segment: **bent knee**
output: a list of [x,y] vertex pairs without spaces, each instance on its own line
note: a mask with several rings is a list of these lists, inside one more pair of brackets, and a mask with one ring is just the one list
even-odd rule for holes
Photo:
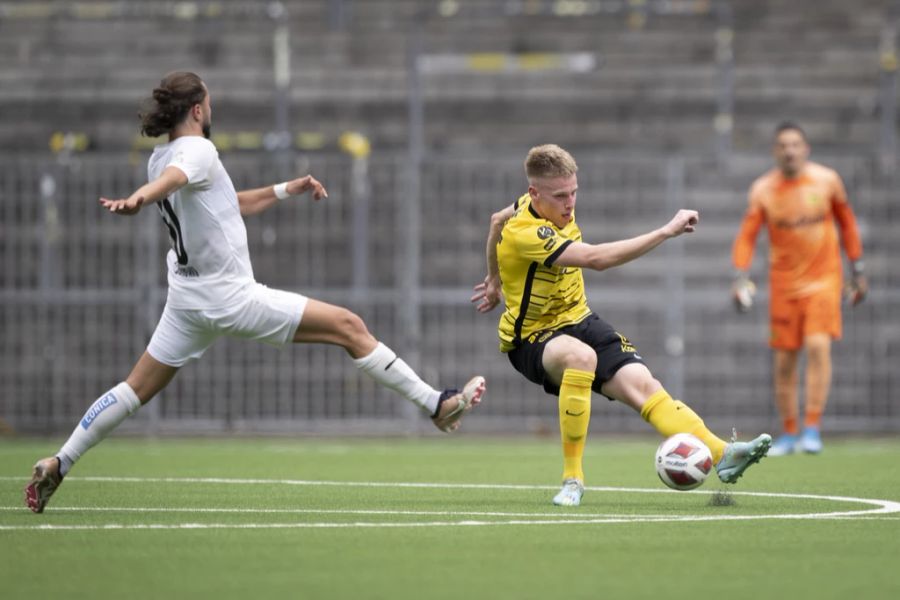
[[368,329],[360,316],[348,309],[342,309],[339,318],[339,325],[341,330],[350,334],[368,333]]
[[567,354],[565,360],[566,368],[572,368],[591,372],[595,371],[597,364],[597,356],[593,349],[589,348],[585,351],[571,352]]
[[369,335],[367,327],[361,317],[348,309],[341,309],[336,325],[338,330],[342,336],[349,340],[365,337]]
[[651,396],[664,388],[660,381],[651,376],[638,382],[638,395],[643,398],[650,398]]
[[578,342],[571,342],[552,349],[548,348],[550,361],[561,370],[568,369],[577,369],[591,372],[595,371],[597,363],[597,355],[593,348],[585,344]]
[[347,309],[342,309],[337,325],[342,341],[342,346],[353,354],[366,353],[376,343],[362,318],[355,313]]

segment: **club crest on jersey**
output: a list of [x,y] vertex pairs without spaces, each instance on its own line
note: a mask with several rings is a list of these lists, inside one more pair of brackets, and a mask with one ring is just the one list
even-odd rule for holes
[[117,403],[117,399],[112,393],[108,393],[94,403],[81,421],[81,425],[86,431],[94,421],[104,410]]
[[541,239],[547,239],[555,235],[555,231],[551,227],[547,226],[540,226],[537,230],[537,236]]

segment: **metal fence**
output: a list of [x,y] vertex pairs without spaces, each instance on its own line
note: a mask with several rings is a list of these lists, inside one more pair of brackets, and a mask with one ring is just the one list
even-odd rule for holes
[[[477,372],[489,378],[488,399],[465,425],[471,431],[555,431],[556,401],[516,373],[497,349],[496,323],[500,312],[478,316],[468,303],[471,287],[484,276],[484,242],[490,214],[519,196],[525,188],[519,156],[428,157],[418,170],[421,203],[407,201],[409,165],[405,157],[373,157],[363,164],[343,155],[299,155],[292,157],[294,173],[312,172],[328,185],[330,198],[322,204],[295,198],[247,221],[254,269],[259,282],[351,307],[363,316],[373,333],[399,352],[435,386],[457,386]],[[144,160],[83,154],[60,161],[50,156],[5,157],[0,165],[0,419],[19,431],[65,432],[99,394],[124,378],[148,341],[165,302],[165,234],[153,210],[125,219],[100,210],[97,197],[125,195],[145,180]],[[717,428],[769,429],[776,424],[770,388],[770,356],[765,344],[765,309],[741,317],[731,310],[728,297],[730,245],[745,204],[746,187],[767,161],[737,156],[728,163],[680,158],[626,158],[580,154],[578,219],[588,241],[620,239],[661,225],[681,205],[699,208],[704,221],[698,233],[671,241],[634,263],[603,273],[585,274],[591,306],[635,342],[657,376]],[[276,349],[256,343],[222,339],[200,360],[185,367],[167,389],[125,425],[126,429],[155,433],[219,431],[286,432],[421,432],[433,429],[412,407],[359,374],[341,350],[321,345]],[[845,316],[845,339],[835,346],[834,391],[825,420],[831,430],[900,431],[900,275],[891,263],[900,243],[895,233],[900,219],[891,184],[867,161],[836,156],[829,160],[845,177],[862,223],[873,292],[868,302]],[[223,155],[237,188],[260,186],[281,179],[270,155]],[[599,430],[644,430],[647,426],[625,406],[596,399],[592,427]],[[759,242],[756,273],[762,275],[765,243]]]

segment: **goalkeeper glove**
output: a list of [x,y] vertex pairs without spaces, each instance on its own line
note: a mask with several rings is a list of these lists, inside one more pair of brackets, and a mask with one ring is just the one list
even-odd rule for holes
[[845,287],[844,292],[845,300],[854,306],[863,301],[868,291],[868,283],[864,273],[864,265],[862,260],[857,260],[852,263],[852,279]]
[[756,292],[756,286],[745,272],[740,272],[735,278],[732,288],[732,298],[736,309],[740,312],[747,312],[753,307],[753,298]]

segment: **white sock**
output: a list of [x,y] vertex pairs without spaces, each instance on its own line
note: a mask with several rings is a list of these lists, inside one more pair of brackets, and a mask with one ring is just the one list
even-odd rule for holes
[[372,377],[380,384],[397,392],[410,401],[426,410],[429,415],[435,412],[441,392],[433,388],[422,380],[408,365],[386,346],[379,342],[375,349],[367,356],[353,360],[357,367]]
[[121,382],[96,400],[87,411],[67,441],[56,454],[60,461],[60,474],[65,475],[71,467],[84,453],[103,439],[123,421],[135,412],[141,405],[139,398],[130,386],[125,382]]

